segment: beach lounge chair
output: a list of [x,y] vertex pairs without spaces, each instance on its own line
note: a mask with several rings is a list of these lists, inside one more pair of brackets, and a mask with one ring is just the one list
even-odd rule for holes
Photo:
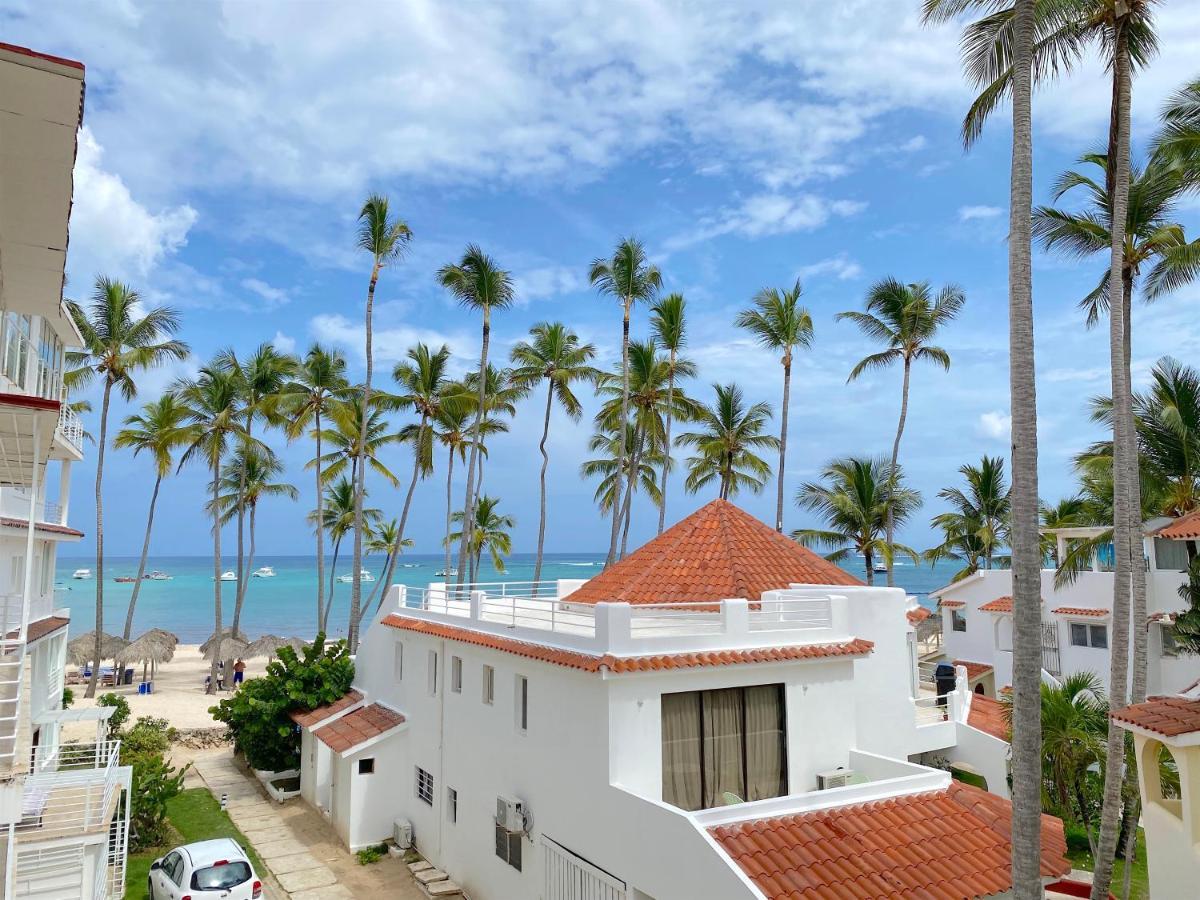
[[41,827],[42,819],[48,800],[48,791],[35,787],[27,787],[22,798],[22,812],[20,825],[24,827]]

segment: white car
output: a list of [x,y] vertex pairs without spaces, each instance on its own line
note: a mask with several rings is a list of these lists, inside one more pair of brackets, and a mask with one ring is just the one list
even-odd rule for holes
[[193,843],[174,849],[151,865],[148,881],[149,900],[259,900],[263,895],[262,885],[243,849],[232,839],[222,838]]

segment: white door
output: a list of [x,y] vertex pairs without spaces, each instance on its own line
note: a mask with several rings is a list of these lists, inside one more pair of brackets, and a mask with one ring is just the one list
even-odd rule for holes
[[627,900],[628,896],[625,883],[573,853],[543,835],[542,840],[544,879],[542,900]]

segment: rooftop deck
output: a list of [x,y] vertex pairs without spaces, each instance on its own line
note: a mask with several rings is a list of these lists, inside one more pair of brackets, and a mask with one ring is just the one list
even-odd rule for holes
[[456,585],[432,584],[425,589],[397,586],[392,587],[384,612],[589,654],[622,656],[724,649],[749,649],[787,645],[826,644],[851,640],[847,593],[861,588],[804,586],[764,593],[760,600],[737,599],[660,604],[574,603],[570,599],[582,580]]

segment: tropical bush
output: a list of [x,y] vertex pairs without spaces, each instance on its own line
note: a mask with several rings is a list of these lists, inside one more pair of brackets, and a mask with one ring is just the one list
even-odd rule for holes
[[229,726],[236,748],[245,755],[248,763],[255,769],[277,771],[298,767],[299,761],[299,733],[288,715],[293,712],[309,710],[338,699],[348,691],[353,681],[354,667],[345,641],[326,644],[324,634],[320,634],[300,655],[290,647],[281,647],[277,658],[269,663],[265,675],[246,682],[240,690],[210,709],[213,717]]
[[69,708],[74,702],[74,693],[72,689],[68,687],[63,688],[62,703],[62,708],[65,709]]
[[379,844],[379,845],[368,847],[357,851],[356,856],[360,865],[368,865],[376,862],[383,858],[387,852],[387,848],[386,844]]
[[100,696],[97,701],[97,706],[115,708],[116,712],[107,720],[108,739],[112,740],[118,737],[122,727],[132,713],[128,702],[123,696],[110,692]]
[[167,802],[181,792],[185,774],[190,765],[177,769],[167,761],[166,756],[174,731],[164,719],[142,716],[121,737],[120,763],[132,767],[132,784],[129,796],[129,812],[131,841],[135,848],[155,846],[168,842],[170,835],[166,822]]

